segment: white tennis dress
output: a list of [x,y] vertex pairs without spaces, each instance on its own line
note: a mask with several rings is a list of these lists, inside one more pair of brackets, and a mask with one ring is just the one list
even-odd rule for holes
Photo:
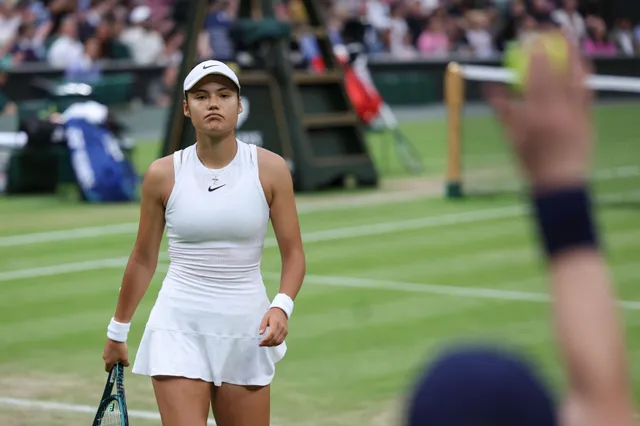
[[194,145],[173,154],[175,183],[165,211],[170,266],[147,323],[133,366],[133,373],[152,376],[163,375],[202,379],[218,386],[223,382],[240,385],[268,385],[274,377],[276,363],[286,354],[286,343],[273,347],[258,347],[259,342],[265,336],[259,334],[259,324],[271,305],[260,272],[263,246],[269,219],[269,207],[259,179],[256,146],[238,141],[237,153],[230,164],[221,169],[210,170],[198,159]]

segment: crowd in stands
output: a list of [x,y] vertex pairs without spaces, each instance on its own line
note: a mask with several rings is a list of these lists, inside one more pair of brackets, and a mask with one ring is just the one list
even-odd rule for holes
[[[484,58],[499,54],[509,41],[524,38],[539,26],[552,25],[560,27],[581,44],[583,51],[591,55],[632,55],[640,53],[640,24],[621,19],[609,25],[590,8],[575,0],[320,0],[328,14],[327,28],[333,43],[345,43],[345,31],[356,23],[362,28],[360,41],[370,55],[384,54],[399,58],[439,57],[454,54]],[[186,37],[188,0],[1,0],[0,5],[0,69],[31,63],[43,63],[64,70],[67,80],[89,82],[101,79],[101,68],[106,60],[128,60],[140,65],[159,64],[166,65],[165,75],[151,86],[150,98],[158,105],[168,104],[176,76],[176,67],[182,60],[181,47]],[[212,0],[196,47],[199,58],[215,58],[226,61],[235,60],[235,46],[232,28],[239,0]],[[302,0],[283,0],[277,11],[278,19],[298,22],[306,20]],[[313,49],[312,44],[300,42],[299,50]],[[608,0],[588,0],[592,4]]]

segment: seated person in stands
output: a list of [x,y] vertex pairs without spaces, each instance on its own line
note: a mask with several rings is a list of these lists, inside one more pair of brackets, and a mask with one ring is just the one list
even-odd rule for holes
[[3,89],[7,82],[8,77],[6,71],[7,65],[0,60],[0,115],[7,114],[14,114],[17,109],[16,104],[10,100],[6,94]]

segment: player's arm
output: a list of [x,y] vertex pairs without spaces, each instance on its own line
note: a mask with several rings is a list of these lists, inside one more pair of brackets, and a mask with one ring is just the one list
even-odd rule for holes
[[613,288],[604,259],[600,253],[596,223],[593,219],[588,184],[589,166],[593,144],[589,110],[591,96],[584,83],[588,69],[580,58],[577,46],[571,46],[566,74],[552,68],[541,44],[535,44],[522,99],[512,103],[510,94],[504,89],[492,91],[489,98],[514,144],[515,152],[531,184],[535,218],[547,263],[550,291],[554,299],[554,321],[557,340],[562,358],[567,367],[569,386],[565,425],[632,425],[634,413],[631,388],[625,352],[624,332],[617,312]]
[[168,190],[169,180],[173,178],[172,160],[170,156],[154,161],[150,166],[145,174],[142,184],[139,227],[136,240],[126,267],[118,300],[114,320],[120,323],[130,323],[135,311],[148,288],[157,267],[160,246],[162,239],[165,225],[164,208],[164,195]]
[[549,272],[555,304],[555,319],[559,345],[567,366],[570,390],[564,412],[568,425],[583,423],[585,413],[596,411],[591,415],[602,420],[601,424],[622,425],[633,425],[633,402],[624,335],[615,305],[613,287],[608,277],[607,269],[600,253],[594,247],[573,247],[550,259]]
[[283,158],[266,150],[260,150],[262,163],[260,168],[265,167],[268,174],[271,190],[270,212],[271,220],[280,251],[282,267],[279,293],[285,294],[293,300],[297,295],[301,287],[306,270],[306,263],[294,193],[293,183],[290,171]]

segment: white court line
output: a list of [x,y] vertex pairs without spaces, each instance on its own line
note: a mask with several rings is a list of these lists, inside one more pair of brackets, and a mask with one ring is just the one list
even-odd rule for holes
[[8,271],[4,272],[0,272],[0,282],[14,280],[58,275],[67,273],[89,271],[111,268],[120,268],[127,265],[128,257],[119,257],[117,258],[111,258],[87,261],[60,264],[56,265],[30,268]]
[[[524,208],[519,206],[511,206],[502,208],[481,210],[459,213],[453,213],[435,216],[398,221],[385,222],[368,225],[355,226],[316,231],[302,234],[304,243],[308,243],[329,241],[367,236],[382,235],[396,232],[467,223],[520,216],[524,212]],[[121,266],[126,265],[129,257],[119,257],[88,261],[67,263],[51,266],[38,267],[0,272],[0,282],[19,279],[41,277],[73,272],[94,270]],[[265,248],[277,247],[277,242],[275,238],[270,238],[265,241]],[[159,260],[168,260],[168,253],[164,252],[159,255]]]
[[0,237],[0,247],[8,247],[49,242],[80,239],[134,233],[137,229],[138,223],[129,222],[127,223],[99,226],[58,230],[54,231],[42,232],[15,235]]
[[[50,231],[20,234],[0,237],[0,247],[8,247],[42,243],[50,242],[91,238],[104,236],[123,235],[135,233],[138,227],[138,222],[126,222],[126,223],[77,228],[72,228]],[[423,198],[429,198],[428,194],[416,193],[384,194],[375,194],[359,200],[341,200],[334,203],[303,202],[298,208],[298,213],[301,214],[324,211],[335,211],[384,204],[392,202],[405,202],[416,201]]]
[[[18,408],[37,409],[51,411],[78,413],[83,413],[95,415],[97,407],[87,405],[73,404],[49,401],[44,401],[32,399],[22,399],[16,398],[0,397],[0,405],[8,406]],[[127,409],[129,418],[135,418],[139,419],[161,421],[160,413],[153,411],[135,410]],[[206,424],[215,426],[216,424],[214,420],[209,418]]]
[[[337,276],[305,275],[305,284],[329,286],[374,289],[387,290],[417,293],[423,293],[462,297],[480,298],[498,300],[509,300],[540,303],[550,303],[549,295],[542,293],[504,290],[485,288],[451,286],[382,280]],[[640,301],[619,301],[619,306],[624,309],[635,310],[640,310]],[[263,273],[264,279],[277,280],[281,277],[279,273]]]
[[[131,234],[137,232],[138,222],[129,222],[125,223],[90,227],[73,228],[51,231],[21,234],[0,237],[0,247],[9,247],[68,240],[74,240],[106,236]],[[362,201],[342,202],[338,204],[316,205],[310,205],[299,207],[297,212],[302,213],[318,211],[336,211],[356,207],[384,204],[393,201],[408,201],[426,198],[426,195],[399,194],[395,196],[377,197]],[[640,191],[632,194],[626,193],[610,194],[597,197],[599,200],[613,202],[636,201],[640,200]],[[523,214],[525,206],[513,205],[502,208],[518,210],[513,216]],[[606,176],[614,174],[631,173],[626,169],[632,169],[630,166],[625,168],[619,168],[623,171],[603,171]],[[465,213],[470,215],[479,214],[479,220],[485,220],[481,217],[484,212],[489,212],[493,209],[472,211]],[[415,220],[399,221],[397,223],[405,222],[409,223]],[[428,217],[424,220],[436,219],[437,217]]]
[[[82,405],[48,401],[44,401],[32,399],[22,399],[16,398],[0,397],[0,405],[21,408],[36,409],[52,411],[57,411],[77,413],[84,413],[94,415],[97,410],[97,406]],[[151,411],[133,410],[128,409],[129,418],[135,418],[149,420],[161,420],[159,413]],[[208,424],[215,425],[215,423],[210,419]]]

